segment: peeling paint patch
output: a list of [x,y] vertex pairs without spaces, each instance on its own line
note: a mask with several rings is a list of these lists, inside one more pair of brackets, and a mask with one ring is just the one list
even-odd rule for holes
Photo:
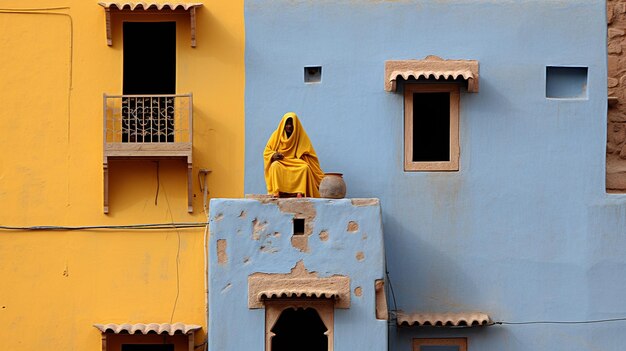
[[377,279],[375,282],[375,289],[376,311],[376,318],[380,320],[388,320],[388,312],[387,301],[384,286],[384,279]]
[[261,222],[256,218],[252,221],[253,226],[253,230],[252,237],[253,240],[259,240],[261,235],[261,232],[263,232],[267,226],[267,221]]
[[304,199],[282,199],[278,202],[278,206],[281,212],[294,214],[294,218],[302,219],[306,220],[305,221],[304,235],[308,236],[312,234],[313,227],[313,223],[316,216],[316,210],[312,202],[308,200]]
[[328,230],[323,230],[319,233],[319,237],[321,241],[327,241],[329,238],[329,234]]
[[248,264],[250,262],[250,258],[249,256],[245,256],[243,259],[243,262],[244,264]]
[[273,235],[273,237],[278,238],[281,236],[280,232],[274,232]]
[[362,288],[359,286],[354,289],[354,292],[355,296],[359,297],[362,296]]
[[218,239],[217,242],[217,252],[218,264],[226,264],[228,259],[226,251],[227,244],[226,239]]
[[356,259],[359,261],[363,261],[365,258],[365,256],[363,252],[362,251],[358,251],[356,254]]
[[347,228],[347,231],[350,232],[357,232],[359,230],[359,226],[357,222],[353,221],[349,221]]
[[223,213],[219,213],[214,217],[214,221],[219,221],[223,219],[224,217]]
[[351,202],[353,206],[359,206],[357,207],[366,206],[376,206],[379,204],[379,200],[376,198],[354,198],[356,199],[351,199]]
[[339,275],[334,275],[330,277],[320,277],[316,272],[306,270],[302,259],[295,264],[290,273],[285,274],[275,273],[265,273],[257,272],[248,276],[248,307],[252,309],[264,308],[263,296],[281,296],[285,295],[289,296],[316,297],[333,295],[338,297],[334,307],[344,309],[350,307],[350,277]]
[[275,253],[279,251],[279,249],[275,247],[271,246],[271,242],[269,242],[267,246],[265,245],[261,245],[258,249],[262,252],[269,253]]
[[221,293],[224,293],[231,289],[232,285],[233,284],[229,283],[227,284],[222,288]]
[[242,210],[238,217],[242,219],[245,219],[247,215],[247,212],[244,210]]
[[291,245],[295,248],[302,252],[307,252],[309,251],[308,244],[308,236],[304,235],[293,235],[291,238]]

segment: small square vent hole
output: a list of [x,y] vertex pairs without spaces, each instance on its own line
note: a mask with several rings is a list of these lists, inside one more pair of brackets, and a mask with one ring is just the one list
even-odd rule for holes
[[582,99],[587,98],[588,67],[574,67],[546,66],[546,98],[565,99]]
[[321,83],[322,67],[320,66],[307,66],[309,67],[304,67],[304,82],[307,83]]

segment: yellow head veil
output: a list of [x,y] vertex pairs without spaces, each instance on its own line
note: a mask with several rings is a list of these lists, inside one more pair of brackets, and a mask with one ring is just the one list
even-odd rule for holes
[[[311,142],[307,134],[301,124],[297,115],[293,112],[289,112],[284,114],[277,128],[272,134],[267,143],[264,153],[264,172],[267,183],[269,176],[268,172],[271,164],[272,155],[278,152],[284,155],[285,159],[301,159],[307,163],[312,173],[312,184],[306,188],[314,188],[316,189],[306,196],[319,196],[317,189],[324,174],[320,167],[318,158]],[[291,119],[293,123],[293,131],[289,138],[283,130],[288,119]]]

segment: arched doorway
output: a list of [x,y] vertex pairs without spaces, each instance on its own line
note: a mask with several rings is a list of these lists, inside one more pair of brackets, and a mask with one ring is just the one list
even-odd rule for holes
[[328,299],[277,299],[265,301],[266,313],[266,351],[295,351],[333,351],[334,337],[334,300]]
[[314,308],[286,308],[281,314],[271,331],[274,335],[271,342],[271,351],[288,351],[292,350],[311,351],[328,351],[328,337],[326,333],[328,330],[317,312]]

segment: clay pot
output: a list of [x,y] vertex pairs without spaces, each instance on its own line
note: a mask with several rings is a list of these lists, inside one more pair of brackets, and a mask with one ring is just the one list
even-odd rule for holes
[[325,173],[324,177],[321,182],[319,188],[320,197],[327,198],[340,199],[345,197],[346,191],[346,185],[341,173]]

